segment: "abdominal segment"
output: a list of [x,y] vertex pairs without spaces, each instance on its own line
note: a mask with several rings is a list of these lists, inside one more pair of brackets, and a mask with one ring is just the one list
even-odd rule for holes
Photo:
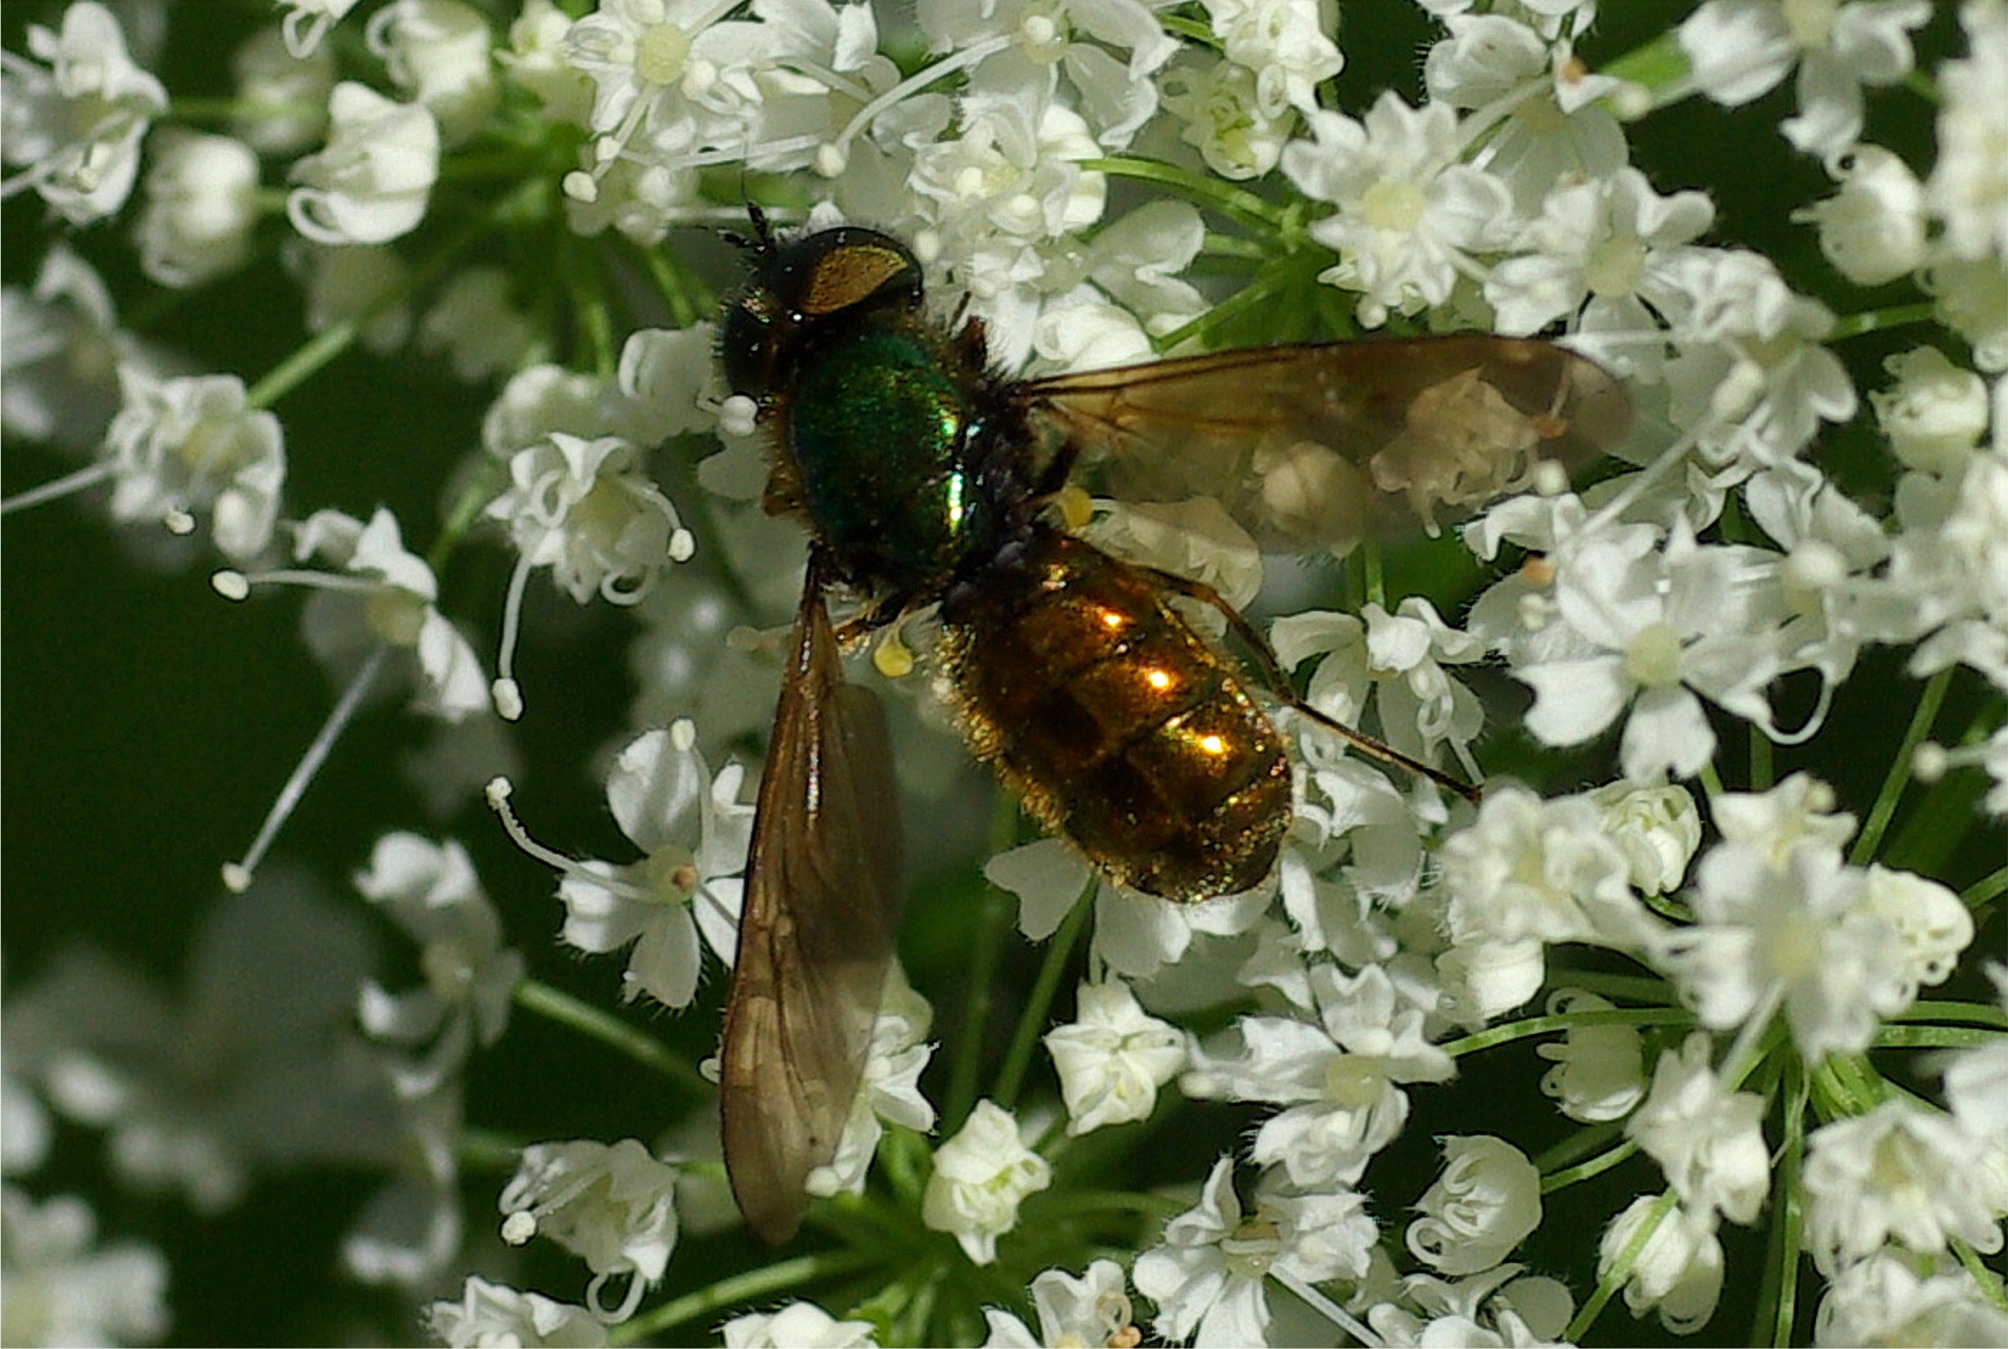
[[1023,555],[1000,561],[943,603],[944,652],[974,752],[992,762],[1040,823],[1070,840],[1113,880],[1149,893],[1183,901],[1247,890],[1267,876],[1292,816],[1290,770],[1281,736],[1241,683],[1237,667],[1199,637],[1170,605],[1170,591],[1155,577],[1069,536],[1041,528],[1028,536]]

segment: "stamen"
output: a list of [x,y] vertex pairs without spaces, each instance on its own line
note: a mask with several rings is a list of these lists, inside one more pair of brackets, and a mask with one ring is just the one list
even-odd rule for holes
[[513,676],[513,657],[520,633],[520,616],[525,590],[532,567],[529,555],[520,555],[511,577],[505,603],[497,664],[498,674],[491,686],[491,695],[498,714],[506,720],[515,721],[521,717],[524,707],[520,686]]
[[33,507],[83,490],[112,476],[115,471],[113,463],[107,459],[0,501],[0,516]]
[[254,875],[284,822],[290,817],[327,758],[340,734],[348,725],[381,668],[388,648],[379,646],[364,663],[344,692],[281,790],[250,848],[239,862],[227,863],[222,868],[223,884],[234,893],[243,893],[250,887]]
[[484,797],[489,807],[497,816],[509,838],[526,854],[550,867],[566,878],[572,878],[611,890],[628,899],[647,899],[646,891],[618,875],[593,870],[543,845],[530,836],[509,804],[514,787],[507,777],[499,775],[489,781],[484,790]]

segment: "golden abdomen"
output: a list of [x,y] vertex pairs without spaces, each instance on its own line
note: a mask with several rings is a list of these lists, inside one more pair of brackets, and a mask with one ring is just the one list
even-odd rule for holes
[[1290,769],[1281,736],[1244,687],[1233,664],[1196,635],[1170,604],[1171,592],[1159,579],[1069,536],[1041,529],[1029,536],[1024,556],[1003,560],[942,603],[945,664],[959,694],[968,738],[1047,828],[1070,839],[1113,880],[1167,898],[1189,900],[1248,889],[1267,876],[1292,816]]

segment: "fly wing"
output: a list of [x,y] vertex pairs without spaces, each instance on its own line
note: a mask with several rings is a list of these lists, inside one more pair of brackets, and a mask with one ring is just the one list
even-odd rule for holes
[[807,1176],[833,1157],[856,1096],[899,921],[902,844],[889,742],[879,700],[863,687],[847,684],[814,566],[797,617],[759,795],[720,1060],[723,1155],[734,1195],[750,1227],[771,1243],[785,1242],[796,1232],[808,1205]]
[[1542,465],[1559,465],[1555,479],[1611,450],[1631,428],[1630,404],[1614,377],[1592,361],[1547,342],[1477,334],[1238,350],[1023,382],[1011,394],[1030,420],[1092,458],[1101,457],[1109,491],[1133,500],[1177,500],[1196,495],[1215,496],[1266,548],[1343,552],[1363,538],[1438,528],[1505,494],[1543,484]]

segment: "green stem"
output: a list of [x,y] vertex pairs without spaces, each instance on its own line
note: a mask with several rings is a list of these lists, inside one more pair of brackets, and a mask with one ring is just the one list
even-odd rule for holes
[[1874,1048],[1933,1049],[1971,1049],[1995,1043],[2000,1039],[2000,1031],[1967,1027],[1914,1026],[1883,1026],[1872,1042]]
[[1752,792],[1766,792],[1775,784],[1775,773],[1772,741],[1762,730],[1753,725],[1748,727],[1749,763],[1748,784]]
[[405,301],[442,273],[493,224],[514,214],[524,199],[544,191],[543,183],[532,181],[519,188],[461,227],[411,272],[404,285],[382,297],[361,314],[337,324],[314,336],[254,384],[247,394],[247,405],[253,409],[268,409],[292,389],[347,350],[365,328],[384,312]]
[[1970,908],[1977,909],[2000,897],[2008,888],[2008,865],[1982,878],[1961,892],[1961,901]]
[[1640,1150],[1635,1140],[1627,1139],[1605,1151],[1580,1163],[1543,1176],[1540,1187],[1543,1194],[1553,1193],[1606,1172],[1625,1162]]
[[1559,1013],[1530,1017],[1494,1026],[1444,1043],[1440,1046],[1446,1054],[1456,1058],[1522,1039],[1586,1027],[1612,1025],[1636,1028],[1649,1025],[1689,1025],[1693,1019],[1692,1012],[1677,1008],[1621,1008]]
[[1787,1106],[1784,1112],[1785,1143],[1773,1178],[1772,1195],[1775,1212],[1770,1230],[1773,1242],[1758,1305],[1758,1318],[1752,1329],[1752,1341],[1777,1346],[1790,1345],[1792,1327],[1795,1320],[1803,1222],[1802,1188],[1799,1177],[1805,1142],[1804,1126],[1809,1088],[1795,1060],[1788,1070]]
[[1926,301],[1913,304],[1863,312],[1836,320],[1827,338],[1830,344],[1881,331],[1931,322],[1935,320],[1935,308],[1932,302]]
[[1033,989],[1021,1013],[1013,1039],[996,1079],[993,1098],[1005,1109],[1012,1109],[1061,980],[1093,907],[1085,895],[1075,903],[1050,943]]
[[[959,1130],[974,1105],[983,1062],[983,1045],[995,995],[997,975],[1005,934],[1011,929],[1014,904],[998,887],[985,883],[971,948],[962,1029],[944,1102],[941,1129],[948,1136]],[[989,854],[993,856],[1011,846],[1017,832],[1018,801],[1008,792],[998,790],[992,812]]]
[[832,1251],[785,1260],[721,1280],[634,1318],[609,1334],[609,1343],[623,1345],[649,1341],[668,1329],[733,1306],[765,1299],[782,1291],[861,1270],[874,1264],[877,1258],[868,1252]]
[[1218,178],[1159,161],[1131,156],[1109,156],[1081,161],[1079,166],[1082,170],[1138,180],[1173,189],[1199,203],[1205,204],[1253,228],[1280,234],[1286,230],[1288,217],[1283,209],[1251,192],[1231,186]]
[[1668,31],[1603,65],[1599,72],[1643,87],[1654,95],[1653,108],[1663,107],[1662,93],[1683,83],[1689,73],[1689,63],[1674,32]]
[[1600,1277],[1596,1288],[1563,1332],[1562,1339],[1572,1343],[1582,1343],[1588,1330],[1614,1295],[1622,1288],[1658,1227],[1674,1209],[1677,1200],[1670,1190],[1658,1197],[1629,1241]]
[[516,985],[511,996],[518,1006],[586,1034],[667,1077],[687,1094],[700,1097],[715,1090],[693,1066],[651,1037],[604,1010],[539,981],[527,979]]
[[1703,764],[1697,776],[1706,794],[1711,801],[1723,793],[1724,786],[1715,765],[1712,760]]
[[1874,858],[1904,790],[1911,779],[1914,752],[1927,735],[1942,704],[1951,680],[1952,667],[1948,667],[1929,678],[1920,695],[1909,726],[1892,759],[1889,771],[1851,852],[1850,863],[1860,866]]

